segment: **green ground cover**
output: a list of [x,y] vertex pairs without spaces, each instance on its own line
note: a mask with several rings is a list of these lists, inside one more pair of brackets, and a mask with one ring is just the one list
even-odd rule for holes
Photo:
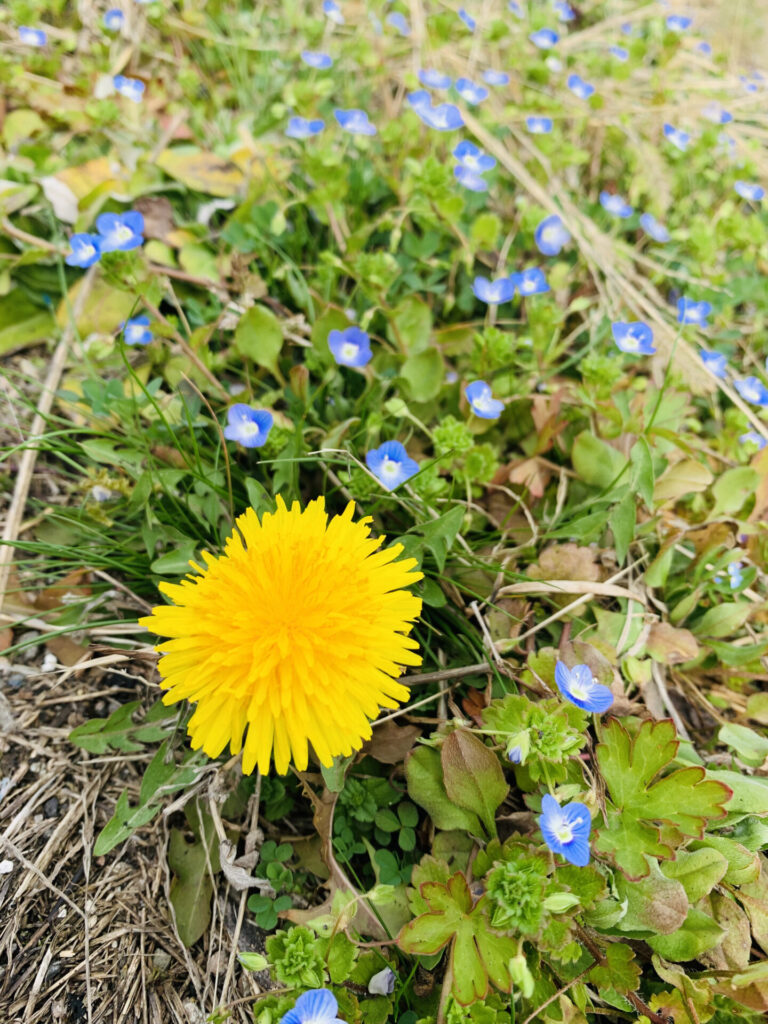
[[[232,653],[251,616],[228,590],[226,614],[207,604],[194,622],[214,623],[221,646],[183,668],[192,703],[160,704],[156,673],[146,699],[80,725],[71,736],[84,756],[151,752],[137,804],[122,796],[95,841],[94,856],[109,856],[177,801],[167,851],[171,913],[181,943],[207,942],[212,898],[224,886],[250,892],[246,914],[268,937],[236,969],[259,972],[258,1024],[323,1024],[301,992],[329,990],[347,1024],[759,1021],[768,1008],[766,78],[752,67],[727,71],[716,38],[704,39],[686,10],[615,2],[126,3],[119,18],[92,4],[10,0],[0,13],[0,353],[18,418],[4,436],[3,487],[11,495],[25,451],[56,486],[32,489],[24,529],[7,531],[1,589],[39,593],[65,578],[73,587],[67,602],[27,616],[44,617],[53,634],[117,629],[119,650],[152,665],[154,638],[137,622],[206,552],[220,554],[248,507],[265,524],[281,498],[304,508],[321,495],[330,516],[366,517],[422,576],[391,634],[411,633],[421,664],[401,656],[407,699],[386,706],[364,746],[343,729],[362,705],[363,678],[335,691],[335,656],[360,660],[374,647],[371,606],[352,590],[332,634],[321,610],[352,584],[340,570],[312,573],[299,531],[244,595],[264,629],[247,653],[263,668],[279,633],[295,666],[274,675],[270,738],[239,757],[248,669]],[[215,715],[185,733],[209,675]],[[51,364],[60,366],[49,407],[39,386]],[[23,615],[6,656],[24,652]]]

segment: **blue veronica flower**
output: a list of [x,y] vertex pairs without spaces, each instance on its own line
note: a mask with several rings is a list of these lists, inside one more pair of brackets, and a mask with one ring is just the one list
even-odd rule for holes
[[496,159],[486,153],[476,145],[467,140],[463,140],[456,145],[453,151],[453,156],[457,159],[460,164],[468,169],[477,173],[484,173],[492,169],[496,166]]
[[374,449],[366,453],[366,464],[373,474],[387,490],[393,490],[409,479],[419,471],[419,465],[415,460],[409,457],[405,448],[400,441],[389,441],[382,444],[378,449]]
[[448,75],[440,72],[433,68],[419,70],[418,75],[420,83],[426,87],[436,89],[446,89],[450,87],[452,83],[452,78]]
[[143,346],[149,344],[153,338],[152,332],[148,328],[150,321],[147,315],[142,315],[121,323],[120,327],[122,331],[125,344],[130,346],[139,345]]
[[144,220],[143,215],[138,211],[129,211],[123,214],[105,213],[97,216],[96,225],[100,238],[99,245],[102,253],[117,251],[127,251],[143,245]]
[[449,131],[457,129],[464,125],[463,117],[458,107],[453,104],[444,103],[433,106],[427,93],[426,100],[421,99],[422,90],[409,95],[409,101],[415,112],[427,126],[440,131]]
[[640,226],[651,238],[660,243],[665,243],[669,241],[671,236],[666,227],[662,224],[650,213],[647,212],[642,214],[639,219]]
[[542,813],[538,821],[545,843],[551,851],[564,857],[566,861],[576,866],[585,866],[589,863],[590,855],[589,838],[591,827],[591,818],[589,810],[586,805],[580,802],[573,802],[561,807],[555,798],[547,794],[542,797]]
[[332,58],[326,53],[317,51],[303,50],[300,55],[303,62],[308,66],[314,69],[323,70],[329,69],[333,64]]
[[101,253],[100,245],[101,239],[98,235],[83,233],[75,233],[70,238],[71,251],[65,259],[65,263],[70,266],[82,268],[87,268],[100,259]]
[[553,54],[549,54],[545,59],[545,65],[552,73],[558,74],[563,71],[564,64],[558,57]]
[[522,749],[520,745],[515,745],[507,751],[507,757],[510,762],[514,764],[519,764],[522,762],[523,754]]
[[738,195],[746,200],[755,201],[761,201],[766,193],[763,187],[755,183],[751,183],[739,180],[734,183],[734,188]]
[[511,276],[500,277],[492,281],[482,276],[476,276],[471,287],[475,297],[488,304],[496,305],[505,303],[511,300],[515,293],[516,283]]
[[564,246],[571,242],[571,236],[559,215],[555,214],[547,217],[539,223],[535,230],[534,237],[535,243],[541,253],[548,256],[558,255]]
[[749,376],[742,380],[734,380],[734,386],[738,393],[744,400],[756,405],[763,407],[768,406],[768,389],[762,381],[756,376]]
[[355,326],[350,326],[342,331],[338,330],[330,330],[328,337],[328,344],[337,364],[355,368],[365,366],[373,356],[370,345],[370,338],[367,332]]
[[532,267],[524,270],[523,272],[510,275],[510,279],[515,286],[519,291],[521,296],[526,297],[531,295],[544,293],[550,291],[550,287],[542,270],[536,267]]
[[729,578],[729,583],[732,590],[736,590],[742,585],[743,579],[743,564],[738,561],[728,563],[727,570]]
[[696,48],[698,52],[705,56],[711,56],[712,52],[712,48],[710,44],[706,41],[702,41],[697,44]]
[[517,17],[521,19],[524,17],[524,12],[517,0],[508,0],[508,10]]
[[487,69],[483,74],[483,79],[489,86],[501,86],[506,85],[510,82],[510,77],[508,73],[492,69]]
[[273,424],[273,416],[269,411],[256,409],[244,403],[234,403],[227,411],[228,423],[223,432],[226,439],[236,442],[247,448],[261,447],[266,441]]
[[469,190],[475,192],[480,193],[488,191],[489,186],[485,179],[478,173],[461,164],[454,166],[454,176],[459,183]]
[[19,26],[18,31],[18,37],[20,42],[25,45],[36,47],[42,47],[46,45],[47,39],[46,31],[28,26]]
[[372,976],[368,983],[368,993],[375,995],[390,995],[393,993],[397,977],[394,971],[388,966]]
[[668,123],[664,123],[663,128],[664,136],[680,151],[685,152],[690,141],[690,134],[676,128]]
[[636,355],[650,355],[655,353],[656,349],[653,343],[653,331],[647,323],[640,321],[613,323],[611,329],[616,346],[625,353]]
[[323,0],[322,9],[328,20],[338,25],[344,24],[345,20],[344,16],[341,10],[335,0]]
[[548,28],[543,28],[529,34],[529,39],[537,48],[544,49],[548,49],[556,45],[559,40],[559,34],[552,29]]
[[460,8],[458,12],[458,16],[461,20],[471,32],[474,32],[476,28],[476,20],[467,12],[465,8]]
[[601,206],[609,213],[622,219],[632,216],[634,210],[622,197],[617,194],[601,191],[599,199]]
[[634,35],[634,28],[632,22],[624,22],[620,27],[622,34],[627,35]]
[[551,132],[553,127],[553,121],[551,118],[542,116],[528,116],[526,119],[526,126],[529,132],[533,134],[547,134]]
[[489,90],[484,86],[479,85],[466,78],[458,78],[455,84],[455,87],[461,98],[471,105],[477,105],[489,96]]
[[558,16],[558,20],[564,23],[568,23],[576,19],[576,13],[574,10],[566,0],[557,0],[554,4],[554,8]]
[[354,108],[346,110],[338,108],[334,110],[334,115],[338,123],[343,130],[351,134],[356,134],[368,136],[372,136],[377,134],[377,129],[369,120],[367,113],[363,110]]
[[702,362],[707,370],[715,376],[721,379],[725,379],[727,375],[727,360],[725,355],[719,352],[701,349],[699,354]]
[[423,107],[431,107],[432,101],[430,94],[426,89],[420,89],[407,94],[406,99],[410,106],[416,109]]
[[671,15],[667,17],[666,22],[667,27],[672,31],[677,32],[682,32],[688,29],[692,23],[692,18],[690,17],[679,15]]
[[337,999],[329,989],[314,989],[306,992],[299,996],[293,1008],[282,1017],[279,1024],[345,1024],[337,1018],[338,1007]]
[[586,100],[593,95],[595,91],[595,87],[581,78],[578,74],[571,74],[567,80],[567,85],[570,91],[580,99]]
[[285,132],[286,136],[297,139],[305,139],[316,135],[323,131],[326,123],[321,119],[314,119],[310,120],[299,116],[292,116],[289,120]]
[[386,23],[397,30],[402,36],[407,37],[411,35],[411,28],[406,18],[401,12],[393,11],[388,14],[385,19]]
[[473,412],[477,417],[485,419],[497,419],[505,409],[502,401],[493,398],[490,385],[483,380],[476,380],[467,385],[463,390]]
[[601,713],[607,710],[613,704],[614,698],[609,688],[597,682],[592,673],[591,669],[585,664],[578,664],[570,669],[562,661],[558,659],[555,670],[555,681],[561,694],[570,702],[582,709],[590,712]]
[[743,84],[746,91],[750,93],[756,93],[758,88],[756,84],[748,79],[747,76],[741,75],[740,74],[739,79]]
[[125,20],[123,11],[117,8],[113,8],[104,13],[103,20],[104,27],[109,31],[118,31],[122,29]]
[[752,444],[756,445],[758,450],[762,450],[768,442],[757,430],[750,430],[739,436],[740,443],[745,444]]
[[113,85],[116,91],[125,98],[137,103],[141,102],[145,88],[145,84],[143,81],[121,75],[113,76]]
[[733,115],[722,107],[719,103],[713,101],[705,106],[701,112],[702,116],[715,124],[725,124],[733,121]]
[[677,301],[678,323],[685,324],[691,324],[704,327],[708,326],[707,319],[712,310],[711,304],[706,301],[696,302],[681,296]]
[[617,45],[613,45],[609,47],[609,53],[621,62],[626,62],[629,58],[629,51],[624,47]]

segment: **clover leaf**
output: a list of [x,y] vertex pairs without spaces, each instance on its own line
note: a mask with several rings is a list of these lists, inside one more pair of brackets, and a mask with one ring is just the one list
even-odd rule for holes
[[697,766],[685,767],[659,777],[675,758],[679,744],[672,721],[643,722],[634,739],[615,718],[604,729],[601,741],[596,750],[597,761],[610,797],[606,802],[605,825],[596,836],[595,849],[610,856],[629,879],[638,879],[648,876],[651,857],[673,861],[676,848],[688,837],[701,839],[708,819],[726,817],[724,806],[733,794],[723,783],[707,778],[705,770]]
[[486,997],[490,981],[503,992],[510,992],[512,985],[508,962],[517,954],[517,943],[511,938],[494,932],[485,913],[485,897],[475,904],[465,876],[458,871],[445,883],[427,881],[420,886],[420,895],[430,909],[403,927],[398,937],[398,946],[407,953],[423,955],[436,954],[450,943],[450,968],[452,976],[452,993],[457,1002],[464,1006]]

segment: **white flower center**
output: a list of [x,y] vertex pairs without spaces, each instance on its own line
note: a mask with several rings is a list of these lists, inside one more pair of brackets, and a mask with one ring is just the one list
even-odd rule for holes
[[395,460],[391,460],[389,457],[385,457],[381,467],[381,470],[383,474],[389,477],[397,476],[399,465]]
[[351,342],[346,342],[342,345],[340,353],[343,360],[348,362],[355,359],[359,351],[358,346]]
[[130,240],[133,236],[133,232],[127,225],[121,224],[116,227],[114,231],[114,235],[117,241],[122,242]]
[[95,253],[95,248],[92,244],[88,243],[89,244],[82,245],[80,251],[81,256],[87,259],[91,258]]
[[473,400],[472,405],[478,410],[482,412],[489,412],[493,407],[493,400],[490,391],[483,391]]
[[[589,684],[585,685],[572,682],[570,687],[572,695],[581,700],[586,700],[589,696],[591,687]],[[594,685],[594,678],[592,682]]]
[[259,427],[257,423],[249,420],[242,423],[240,428],[243,436],[248,437],[252,437],[259,433]]
[[553,244],[557,242],[559,237],[559,232],[557,227],[553,226],[547,226],[542,233],[542,239],[547,243],[551,243]]

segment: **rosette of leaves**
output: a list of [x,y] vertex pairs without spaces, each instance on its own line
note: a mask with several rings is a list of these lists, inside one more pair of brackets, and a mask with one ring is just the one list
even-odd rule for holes
[[527,746],[523,767],[533,784],[548,778],[551,783],[560,783],[567,778],[567,762],[586,744],[587,713],[574,705],[552,698],[535,703],[523,695],[509,694],[498,700],[494,700],[483,712],[483,724],[492,734],[497,743],[507,746],[514,736],[516,744]]

